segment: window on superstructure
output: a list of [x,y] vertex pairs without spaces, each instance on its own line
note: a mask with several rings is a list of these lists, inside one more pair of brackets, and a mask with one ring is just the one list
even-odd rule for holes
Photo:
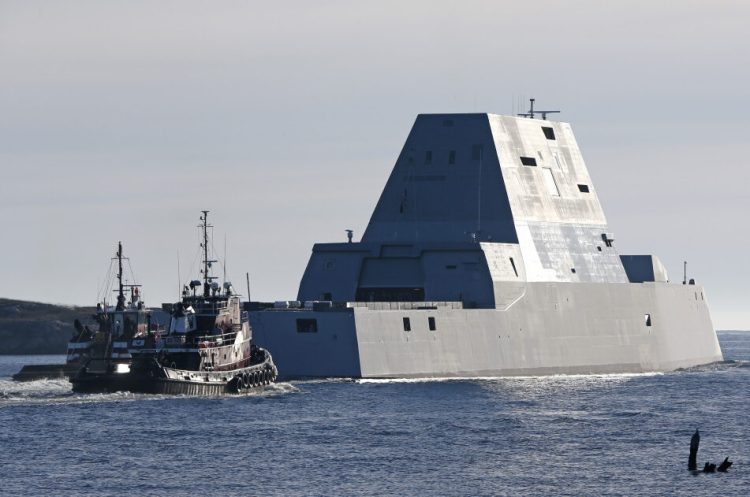
[[546,138],[549,140],[556,140],[554,130],[552,127],[544,127],[543,125],[542,129]]
[[645,324],[648,327],[652,327],[651,314],[645,314],[644,316]]
[[410,318],[406,317],[404,317],[403,320],[403,325],[404,331],[411,331],[410,320]]
[[432,163],[432,151],[429,151],[429,150],[425,152],[425,164],[429,164],[428,165]]
[[577,185],[580,192],[585,193],[589,193],[590,191],[589,186],[586,184],[579,184]]
[[429,330],[431,331],[435,331],[436,329],[436,322],[434,317],[428,317],[428,322]]
[[455,150],[451,150],[450,152],[449,150],[448,160],[448,164],[455,164],[456,154]]
[[520,157],[521,163],[525,166],[537,166],[536,158],[532,157],[526,157],[522,156]]
[[316,319],[297,319],[296,321],[297,333],[318,333],[317,321]]

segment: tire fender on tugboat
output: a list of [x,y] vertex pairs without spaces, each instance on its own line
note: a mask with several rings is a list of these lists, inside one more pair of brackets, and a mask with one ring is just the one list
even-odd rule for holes
[[244,384],[242,375],[240,374],[239,374],[233,378],[233,390],[237,393],[241,393],[243,389]]

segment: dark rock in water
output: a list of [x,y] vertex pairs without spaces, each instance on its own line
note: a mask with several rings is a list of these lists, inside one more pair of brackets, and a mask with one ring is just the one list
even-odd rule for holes
[[[691,439],[689,460],[688,465],[688,470],[696,472],[697,470],[697,454],[700,442],[700,435],[697,428]],[[733,463],[732,463],[727,456],[722,463],[717,467],[715,463],[706,462],[702,471],[706,473],[713,473],[717,471],[726,473]]]
[[699,446],[700,440],[700,436],[697,428],[694,434],[691,439],[689,460],[688,465],[688,469],[692,471],[697,470],[697,454]]
[[726,457],[724,461],[721,463],[717,469],[717,471],[722,472],[727,472],[727,470],[731,467],[733,463]]

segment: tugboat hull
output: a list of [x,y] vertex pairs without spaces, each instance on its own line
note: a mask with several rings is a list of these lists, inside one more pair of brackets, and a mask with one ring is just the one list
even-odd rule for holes
[[136,393],[190,395],[213,395],[236,394],[259,389],[274,382],[277,377],[278,371],[268,354],[264,362],[240,369],[224,371],[198,371],[182,370],[161,366],[155,361],[142,368],[128,374],[127,385],[123,389]]
[[79,393],[110,393],[124,391],[137,393],[177,395],[212,395],[236,394],[259,389],[274,382],[279,374],[271,361],[262,365],[218,373],[201,373],[158,367],[161,373],[132,373],[120,374],[114,373],[98,374],[82,371],[71,379],[73,391]]
[[203,382],[187,380],[166,379],[162,378],[139,381],[133,384],[129,391],[137,393],[176,395],[206,395],[211,396],[231,394],[238,394],[261,389],[265,386],[274,382],[276,377],[275,372],[273,374],[254,384],[238,386],[238,380],[219,382]]
[[70,378],[73,392],[80,393],[112,393],[122,391],[128,391],[131,381],[129,373],[93,373],[87,372],[84,367],[75,375]]
[[46,364],[44,365],[26,365],[17,373],[12,376],[12,380],[21,382],[45,379],[66,379],[74,375],[80,366],[77,364]]

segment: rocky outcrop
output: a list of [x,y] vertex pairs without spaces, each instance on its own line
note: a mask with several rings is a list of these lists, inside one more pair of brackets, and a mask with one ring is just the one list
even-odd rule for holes
[[0,354],[66,354],[67,343],[74,333],[73,323],[76,318],[86,321],[96,310],[92,307],[75,307],[7,299],[0,299]]

